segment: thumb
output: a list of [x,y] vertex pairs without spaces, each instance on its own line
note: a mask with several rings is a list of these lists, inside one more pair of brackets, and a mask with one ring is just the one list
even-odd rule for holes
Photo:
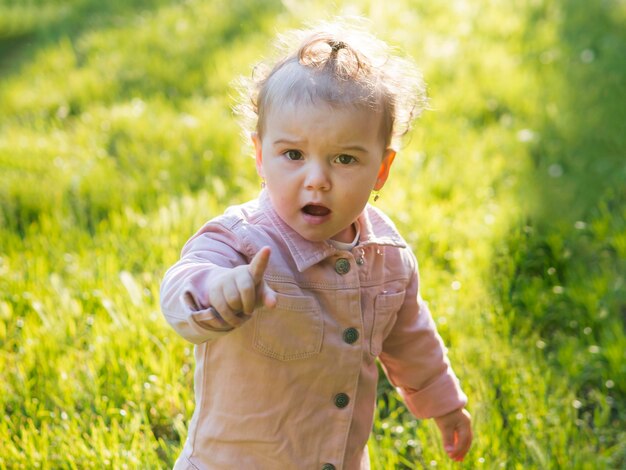
[[263,281],[260,290],[260,300],[266,307],[270,308],[274,308],[277,303],[277,299],[276,292],[273,290]]
[[263,247],[260,251],[256,253],[249,265],[248,269],[253,279],[255,285],[259,285],[263,280],[263,276],[268,264],[271,251],[269,247]]

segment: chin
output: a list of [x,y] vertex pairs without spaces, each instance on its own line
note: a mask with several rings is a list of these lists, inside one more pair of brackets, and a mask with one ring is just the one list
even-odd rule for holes
[[309,241],[314,242],[320,242],[325,241],[330,238],[332,238],[330,236],[320,235],[311,234],[303,233],[299,231],[296,232],[303,238]]

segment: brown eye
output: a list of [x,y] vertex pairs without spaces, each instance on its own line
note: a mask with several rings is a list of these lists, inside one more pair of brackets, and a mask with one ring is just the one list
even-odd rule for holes
[[339,155],[336,159],[337,162],[343,165],[347,165],[352,163],[357,160],[356,159],[350,155],[342,154],[343,155]]
[[301,160],[302,158],[302,154],[300,151],[294,150],[289,150],[284,153],[284,155],[290,160],[294,160],[292,161]]

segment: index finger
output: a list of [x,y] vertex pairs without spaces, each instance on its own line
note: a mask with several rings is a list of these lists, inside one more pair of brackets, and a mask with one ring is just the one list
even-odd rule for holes
[[266,246],[261,249],[253,258],[248,267],[250,273],[256,286],[263,280],[264,273],[267,268],[271,252],[270,248]]

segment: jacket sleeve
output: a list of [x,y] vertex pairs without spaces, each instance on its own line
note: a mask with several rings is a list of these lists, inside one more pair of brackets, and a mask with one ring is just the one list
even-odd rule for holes
[[380,356],[381,364],[391,383],[396,386],[410,411],[418,418],[438,417],[465,406],[467,398],[463,392],[447,358],[447,352],[426,304],[419,295],[419,277],[415,258],[411,257],[415,267],[406,292],[404,302],[397,316],[396,322],[383,344],[383,350]]
[[212,317],[211,303],[207,293],[209,284],[214,276],[222,271],[248,262],[246,257],[242,254],[237,238],[227,229],[217,223],[209,222],[187,242],[182,251],[180,260],[167,271],[161,284],[160,295],[161,309],[168,323],[184,338],[193,343],[198,344],[215,339],[226,334],[229,330],[212,328],[205,319]]

